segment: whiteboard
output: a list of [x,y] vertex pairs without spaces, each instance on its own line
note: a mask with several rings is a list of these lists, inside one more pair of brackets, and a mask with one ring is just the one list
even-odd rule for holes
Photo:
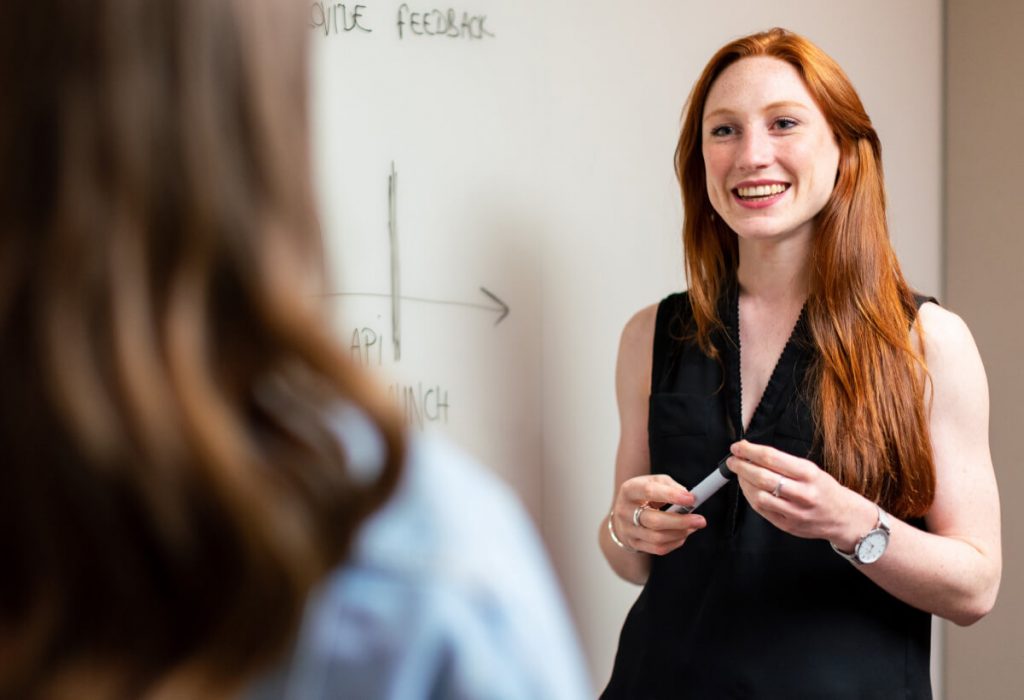
[[368,0],[363,4],[312,3],[314,155],[331,286],[329,299],[341,340],[361,363],[379,372],[415,430],[443,430],[515,486],[539,521],[541,514],[541,245],[557,199],[548,191],[542,169],[547,149],[544,114],[533,107],[544,102],[544,59],[531,45],[537,38],[523,29],[527,16],[516,3],[480,3],[459,11]]
[[852,78],[883,140],[893,239],[910,282],[925,292],[940,292],[941,232],[942,13],[940,0],[892,3],[881,0],[836,4],[814,0],[738,1],[725,4],[670,0],[624,3],[607,0],[472,0],[451,6],[366,0],[362,4],[309,2],[312,62],[314,156],[335,330],[344,345],[382,378],[406,412],[414,430],[445,432],[514,487],[538,522],[562,580],[598,687],[607,679],[622,619],[639,589],[616,580],[596,547],[597,526],[609,503],[618,430],[613,381],[618,334],[631,313],[682,287],[681,210],[672,161],[684,99],[708,57],[727,40],[778,24],[805,34],[837,59]]

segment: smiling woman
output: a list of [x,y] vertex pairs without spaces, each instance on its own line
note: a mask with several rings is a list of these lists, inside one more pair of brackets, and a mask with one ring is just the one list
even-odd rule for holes
[[773,57],[753,57],[728,68],[714,84],[708,95],[703,122],[703,155],[706,171],[708,196],[714,208],[737,235],[751,239],[812,235],[814,218],[831,196],[839,161],[838,145],[824,116],[794,66]]
[[[984,369],[970,333],[958,317],[908,288],[888,238],[879,140],[853,87],[838,65],[808,40],[777,28],[729,43],[712,58],[690,94],[675,158],[685,211],[683,235],[689,289],[637,312],[622,332],[616,380],[621,426],[612,508],[598,535],[602,551],[618,575],[645,587],[625,622],[606,698],[932,697],[929,677],[930,613],[969,625],[992,610],[1002,572],[998,498],[988,445],[988,396]],[[694,504],[692,488],[725,456],[735,479],[693,513],[662,512],[659,506]]]

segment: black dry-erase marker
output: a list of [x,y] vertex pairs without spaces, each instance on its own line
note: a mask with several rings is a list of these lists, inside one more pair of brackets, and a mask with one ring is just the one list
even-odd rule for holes
[[666,503],[660,510],[669,512],[686,513],[693,512],[704,502],[731,480],[735,478],[735,473],[730,470],[726,463],[731,454],[721,459],[714,470],[690,491],[694,496],[695,500],[693,506],[686,506]]

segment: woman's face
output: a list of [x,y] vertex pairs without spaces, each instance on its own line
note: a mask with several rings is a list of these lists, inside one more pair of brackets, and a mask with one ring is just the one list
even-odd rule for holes
[[835,182],[839,159],[839,149],[829,125],[795,68],[786,62],[770,57],[752,57],[739,60],[720,74],[711,87],[704,107],[702,137],[707,189],[712,206],[729,227],[742,238],[750,240],[778,240],[797,236],[811,238],[815,218],[829,199]]

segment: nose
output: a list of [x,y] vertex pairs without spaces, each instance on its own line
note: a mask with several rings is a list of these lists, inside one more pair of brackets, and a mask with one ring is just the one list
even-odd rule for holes
[[762,130],[754,129],[747,129],[741,137],[736,164],[741,170],[751,171],[765,168],[772,163],[774,157],[773,148],[770,136]]

